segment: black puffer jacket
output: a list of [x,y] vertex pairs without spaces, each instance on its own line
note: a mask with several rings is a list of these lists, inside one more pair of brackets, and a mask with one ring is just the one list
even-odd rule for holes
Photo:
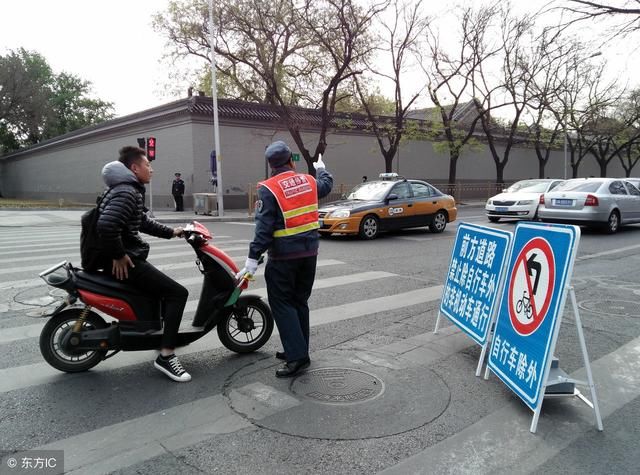
[[158,237],[169,239],[173,236],[173,229],[155,221],[146,215],[144,205],[144,186],[137,179],[135,175],[119,161],[109,162],[103,169],[102,174],[105,184],[109,187],[99,207],[99,218],[97,224],[97,231],[102,240],[105,263],[113,259],[120,259],[126,254],[133,258],[145,260],[148,256],[149,246],[140,236],[139,231]]

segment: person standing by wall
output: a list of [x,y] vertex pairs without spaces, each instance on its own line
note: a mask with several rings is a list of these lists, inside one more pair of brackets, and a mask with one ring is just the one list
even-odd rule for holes
[[275,141],[264,152],[272,172],[272,177],[258,184],[255,214],[255,236],[249,247],[249,254],[244,267],[238,274],[238,279],[246,274],[255,274],[260,256],[268,249],[269,257],[265,272],[268,297],[280,335],[284,351],[276,353],[277,358],[286,360],[285,364],[275,372],[277,377],[291,377],[310,366],[309,349],[309,311],[308,302],[315,277],[319,240],[318,199],[330,194],[333,184],[333,177],[326,170],[321,156],[313,165],[317,172],[317,178],[296,172],[290,148],[282,141]]
[[185,190],[185,186],[184,182],[181,178],[181,173],[175,173],[175,178],[172,185],[172,194],[174,198],[176,206],[175,211],[184,211],[183,202],[183,197]]

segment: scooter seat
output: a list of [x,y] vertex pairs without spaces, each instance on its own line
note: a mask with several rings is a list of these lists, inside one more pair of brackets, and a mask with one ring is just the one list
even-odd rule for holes
[[119,292],[132,295],[143,296],[143,294],[129,285],[121,282],[110,276],[100,272],[89,272],[81,270],[74,273],[81,287],[83,281],[91,284],[109,288]]

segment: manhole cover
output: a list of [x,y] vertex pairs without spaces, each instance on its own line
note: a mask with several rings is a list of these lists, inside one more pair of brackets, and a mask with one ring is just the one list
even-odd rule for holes
[[579,307],[590,312],[619,316],[630,317],[640,317],[640,303],[631,301],[603,299],[604,300],[587,300],[579,303]]
[[352,404],[370,400],[380,395],[384,390],[384,383],[374,375],[359,370],[342,368],[322,368],[309,371],[293,381],[291,388],[292,392],[299,396],[309,399],[315,402],[331,404]]

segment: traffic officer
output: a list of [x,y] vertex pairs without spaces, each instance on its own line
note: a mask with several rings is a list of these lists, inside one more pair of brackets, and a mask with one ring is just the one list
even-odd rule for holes
[[238,274],[238,278],[248,273],[252,275],[257,271],[259,257],[268,249],[269,257],[265,272],[268,298],[285,352],[276,352],[276,358],[287,360],[285,364],[276,371],[276,377],[291,377],[310,366],[309,351],[309,312],[308,301],[315,277],[319,241],[318,200],[331,192],[334,178],[326,170],[321,156],[313,164],[318,178],[296,172],[290,148],[282,141],[276,141],[267,147],[265,154],[272,171],[271,178],[259,183],[255,211],[255,236],[249,247],[249,254],[243,270]]
[[175,173],[175,178],[172,184],[172,194],[174,198],[176,206],[175,211],[184,211],[183,202],[183,197],[185,190],[185,186],[184,182],[181,178],[181,173]]

